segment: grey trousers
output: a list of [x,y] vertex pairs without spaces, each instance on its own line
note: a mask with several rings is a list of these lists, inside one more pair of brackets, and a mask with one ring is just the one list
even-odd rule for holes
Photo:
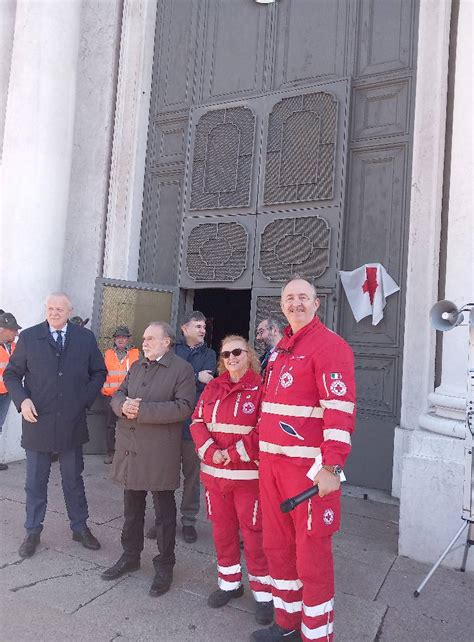
[[194,441],[182,439],[181,444],[181,463],[184,480],[182,499],[180,507],[182,526],[195,524],[200,505],[200,461],[195,449]]

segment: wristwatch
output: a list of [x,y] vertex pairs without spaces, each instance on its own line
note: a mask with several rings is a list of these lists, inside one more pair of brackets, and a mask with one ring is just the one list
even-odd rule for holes
[[332,465],[323,465],[322,468],[333,474],[337,476],[341,475],[343,471],[342,467],[338,465],[330,466]]

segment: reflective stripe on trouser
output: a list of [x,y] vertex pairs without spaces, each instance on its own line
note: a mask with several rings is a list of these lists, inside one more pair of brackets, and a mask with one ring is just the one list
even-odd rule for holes
[[251,481],[242,483],[226,483],[222,491],[215,488],[208,488],[206,493],[208,516],[212,523],[214,541],[218,562],[218,580],[219,588],[223,590],[234,590],[240,586],[242,579],[240,560],[241,555],[239,537],[239,528],[244,544],[244,552],[248,570],[250,587],[256,601],[270,601],[272,597],[267,561],[263,551],[261,515],[258,493],[258,482]]
[[[314,503],[304,502],[289,513],[281,513],[279,506],[282,501],[297,494],[309,486],[305,467],[266,455],[260,459],[260,492],[263,516],[264,550],[268,560],[275,610],[275,622],[284,628],[301,630],[303,640],[332,640],[334,585],[334,577],[331,535],[338,520],[333,517],[338,508],[338,497],[328,502],[330,509],[319,507],[310,515]],[[329,524],[325,535],[326,524],[323,520],[324,516]]]

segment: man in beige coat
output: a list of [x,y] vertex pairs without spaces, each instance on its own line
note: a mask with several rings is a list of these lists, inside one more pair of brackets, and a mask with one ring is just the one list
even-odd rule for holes
[[175,341],[171,327],[166,322],[151,322],[145,331],[143,338],[143,352],[145,358],[133,364],[126,378],[112,399],[111,406],[119,418],[117,425],[115,453],[112,468],[112,481],[124,486],[124,522],[121,538],[123,553],[119,560],[101,575],[104,580],[113,580],[124,574],[138,569],[144,542],[144,521],[147,491],[151,491],[156,512],[160,513],[162,526],[157,535],[159,554],[153,559],[156,573],[149,592],[153,597],[167,592],[171,585],[175,561],[176,509],[174,492],[180,485],[181,432],[183,422],[191,415],[195,399],[195,380],[192,366],[169,350]]

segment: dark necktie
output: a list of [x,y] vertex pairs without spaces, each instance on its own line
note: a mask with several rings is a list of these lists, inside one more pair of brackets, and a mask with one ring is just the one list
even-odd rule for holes
[[57,333],[56,344],[59,352],[61,353],[63,349],[63,339],[62,334],[63,334],[62,330],[58,330]]

